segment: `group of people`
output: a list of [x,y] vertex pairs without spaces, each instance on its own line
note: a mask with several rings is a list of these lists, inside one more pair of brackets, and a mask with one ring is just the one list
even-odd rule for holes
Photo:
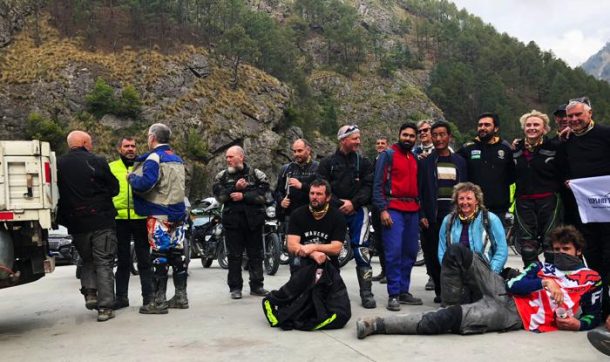
[[[334,263],[347,234],[353,248],[362,307],[376,308],[372,287],[371,251],[368,236],[371,220],[376,226],[375,249],[382,255],[382,279],[387,280],[387,310],[400,311],[401,304],[420,305],[423,301],[411,293],[411,272],[421,238],[429,281],[425,288],[435,290],[435,302],[447,307],[429,314],[383,318],[368,318],[357,322],[359,339],[374,333],[469,333],[520,328],[541,331],[557,329],[589,330],[610,312],[608,290],[610,271],[610,222],[584,223],[579,218],[569,180],[610,175],[610,127],[593,122],[591,102],[585,97],[571,100],[554,112],[558,135],[550,137],[550,117],[533,109],[519,118],[524,138],[509,143],[499,136],[500,120],[495,113],[482,113],[477,120],[477,138],[453,152],[451,126],[445,121],[405,123],[398,130],[397,142],[389,146],[387,137],[376,140],[378,154],[373,163],[359,151],[362,131],[355,125],[343,125],[337,132],[338,150],[318,162],[313,159],[312,146],[303,138],[292,143],[293,160],[279,170],[276,189],[272,191],[266,174],[246,162],[245,150],[236,144],[225,151],[226,166],[214,179],[213,194],[223,206],[222,221],[225,232],[229,265],[227,282],[231,299],[242,299],[242,257],[247,252],[250,295],[264,296],[262,233],[265,205],[272,194],[286,225],[291,274],[305,265]],[[91,137],[83,131],[72,131],[68,137],[70,152],[59,160],[60,222],[66,225],[83,260],[82,291],[88,309],[98,309],[98,321],[113,318],[112,310],[130,305],[127,296],[129,235],[135,241],[141,275],[143,303],[140,313],[163,314],[170,308],[188,308],[184,246],[185,194],[183,161],[169,147],[170,129],[161,123],[148,128],[149,153],[137,157],[134,138],[122,138],[118,145],[120,159],[109,164],[91,153]],[[507,273],[504,267],[509,253],[503,225],[511,204],[511,187],[514,183],[516,245],[522,253],[523,273]],[[174,268],[175,296],[168,302],[165,297],[169,265]],[[118,238],[118,263],[115,298],[112,268]],[[537,312],[532,309],[533,302],[542,307]],[[574,317],[580,306],[582,315]],[[538,259],[544,253],[545,263]]]
[[[382,318],[376,317],[362,319],[356,324],[359,339],[375,333],[436,334],[451,332],[466,334],[497,330],[509,330],[524,327],[531,331],[568,330],[589,330],[597,326],[609,312],[610,298],[608,291],[610,272],[610,222],[583,223],[569,185],[571,180],[610,175],[610,127],[594,123],[589,98],[571,99],[554,112],[558,134],[549,138],[550,120],[546,114],[533,110],[519,118],[524,137],[509,143],[499,137],[499,117],[491,112],[478,116],[477,137],[454,153],[448,148],[452,129],[444,122],[423,122],[419,126],[404,124],[399,131],[399,141],[389,150],[380,150],[374,175],[373,204],[380,212],[381,230],[389,295],[388,310],[400,310],[395,293],[407,291],[389,287],[398,274],[408,282],[408,274],[391,271],[396,234],[402,235],[403,264],[408,271],[413,261],[411,252],[419,226],[408,218],[418,217],[427,268],[439,302],[445,307],[431,313]],[[520,250],[525,270],[521,273],[504,268],[508,253],[503,223],[511,205],[511,186],[514,182],[516,247]],[[609,354],[609,339],[598,330],[589,337]],[[433,145],[425,144],[411,151],[415,132],[431,136],[422,138]],[[544,253],[544,263],[538,258]],[[610,317],[605,324],[610,329]],[[409,208],[410,203],[420,207]]]
[[[147,141],[149,152],[138,156],[134,137],[122,137],[116,145],[120,158],[108,164],[103,158],[92,153],[93,145],[90,134],[79,130],[70,132],[67,141],[70,151],[58,160],[58,185],[60,196],[58,208],[58,222],[67,227],[82,261],[80,278],[86,309],[97,310],[97,321],[104,322],[114,317],[114,310],[129,306],[128,292],[130,257],[130,244],[133,239],[139,269],[143,304],[139,312],[145,314],[168,314],[168,308],[189,308],[186,290],[187,274],[187,260],[184,253],[186,210],[185,203],[185,169],[182,159],[174,153],[169,145],[171,131],[165,124],[157,123],[148,128]],[[170,300],[166,300],[166,292],[169,266],[173,267],[173,278],[175,294]],[[113,272],[116,257],[117,261],[116,277]]]

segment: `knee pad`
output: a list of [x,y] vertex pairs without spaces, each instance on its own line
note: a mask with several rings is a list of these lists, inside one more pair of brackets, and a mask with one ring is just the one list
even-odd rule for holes
[[442,262],[443,266],[446,263],[454,263],[463,266],[465,270],[472,265],[473,257],[473,253],[469,249],[464,246],[460,244],[451,244],[446,251]]
[[524,240],[526,241],[522,241],[521,252],[522,260],[528,264],[538,259],[538,251],[539,251],[537,242],[530,240]]
[[461,324],[462,318],[462,311],[460,306],[449,306],[451,307],[438,309],[437,311],[425,313],[418,325],[417,330],[418,334],[429,335],[443,334],[448,332],[457,333]]
[[371,258],[370,249],[367,247],[358,247],[354,250],[354,254],[356,261],[357,265],[361,266],[364,265],[368,266],[370,263]]

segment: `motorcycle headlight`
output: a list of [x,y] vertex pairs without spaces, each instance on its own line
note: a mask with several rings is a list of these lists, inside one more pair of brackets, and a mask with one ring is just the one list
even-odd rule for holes
[[223,225],[219,224],[214,228],[213,234],[217,237],[218,237],[222,234],[223,230],[222,226]]
[[268,206],[265,211],[268,218],[275,218],[276,216],[276,210],[275,206]]

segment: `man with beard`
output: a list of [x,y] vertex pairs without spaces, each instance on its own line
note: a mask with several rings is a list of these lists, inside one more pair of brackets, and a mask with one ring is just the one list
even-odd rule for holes
[[288,251],[295,256],[291,265],[291,273],[311,262],[322,264],[328,259],[339,269],[337,257],[341,250],[346,231],[346,222],[342,214],[335,208],[330,206],[331,192],[330,185],[326,180],[318,179],[310,183],[309,198],[309,204],[296,209],[291,216],[287,234],[288,246]]
[[375,308],[376,304],[372,290],[372,271],[370,263],[370,255],[368,235],[369,225],[369,212],[366,206],[370,201],[371,196],[373,168],[371,162],[365,157],[358,153],[360,145],[360,131],[357,125],[344,125],[338,130],[337,137],[339,141],[339,146],[336,152],[321,161],[318,170],[318,174],[330,183],[332,190],[331,204],[339,209],[343,215],[348,226],[351,245],[354,253],[362,303],[363,308]]
[[153,298],[152,271],[147,233],[146,218],[135,213],[131,187],[127,181],[127,176],[133,169],[134,161],[136,157],[136,140],[132,137],[122,137],[118,145],[119,159],[109,163],[110,170],[119,182],[120,188],[119,194],[114,197],[113,201],[117,214],[116,218],[117,250],[117,268],[115,276],[116,288],[116,296],[113,308],[118,309],[129,306],[128,291],[131,261],[130,242],[133,238],[135,251],[138,262],[138,268],[141,286],[141,292],[143,299],[143,305],[149,304]]
[[480,186],[485,196],[485,203],[489,210],[503,220],[510,206],[510,185],[515,181],[515,167],[510,144],[499,137],[499,116],[494,113],[484,113],[478,116],[478,135],[473,142],[466,143],[457,153],[466,160],[467,166],[468,181],[472,182]]
[[431,128],[431,138],[435,148],[428,157],[420,162],[418,183],[422,208],[420,212],[421,240],[428,275],[432,277],[435,294],[434,302],[441,303],[440,271],[441,267],[438,258],[439,231],[445,216],[451,212],[453,188],[456,184],[467,181],[466,161],[459,155],[452,152],[449,146],[452,137],[451,126],[446,122],[440,121],[433,124]]
[[263,260],[262,233],[265,216],[264,212],[265,194],[269,189],[269,183],[265,174],[261,171],[246,164],[244,150],[239,146],[232,146],[226,152],[226,158],[227,168],[216,175],[213,187],[213,192],[218,202],[224,205],[222,217],[222,224],[224,228],[228,255],[229,268],[227,281],[232,299],[241,299],[243,283],[241,272],[243,252],[245,248],[248,258],[250,285],[250,295],[263,296],[268,293],[263,286],[264,277],[262,264]]
[[387,307],[391,311],[400,311],[400,304],[421,305],[422,300],[413,296],[409,291],[411,271],[418,253],[419,196],[417,180],[418,164],[416,157],[411,151],[417,136],[417,126],[412,123],[405,123],[399,129],[399,141],[381,154],[376,162],[373,189],[373,203],[380,212],[380,218],[383,229],[382,236],[385,250],[387,287],[389,297]]
[[279,215],[284,218],[285,225],[287,226],[289,222],[289,218],[293,210],[308,204],[309,185],[316,177],[316,173],[319,163],[313,160],[311,154],[311,146],[305,139],[298,139],[292,144],[293,161],[283,166],[279,172],[275,196],[276,202],[280,207],[280,211]]

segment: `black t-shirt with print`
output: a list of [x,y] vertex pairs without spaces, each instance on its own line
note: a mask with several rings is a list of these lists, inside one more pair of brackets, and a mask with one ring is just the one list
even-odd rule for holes
[[[314,244],[330,244],[331,241],[344,241],[347,228],[344,216],[334,207],[330,207],[326,215],[321,220],[315,220],[309,209],[307,204],[293,211],[290,218],[287,235],[299,235],[301,245]],[[332,255],[331,260],[335,266],[338,266],[337,257]]]

